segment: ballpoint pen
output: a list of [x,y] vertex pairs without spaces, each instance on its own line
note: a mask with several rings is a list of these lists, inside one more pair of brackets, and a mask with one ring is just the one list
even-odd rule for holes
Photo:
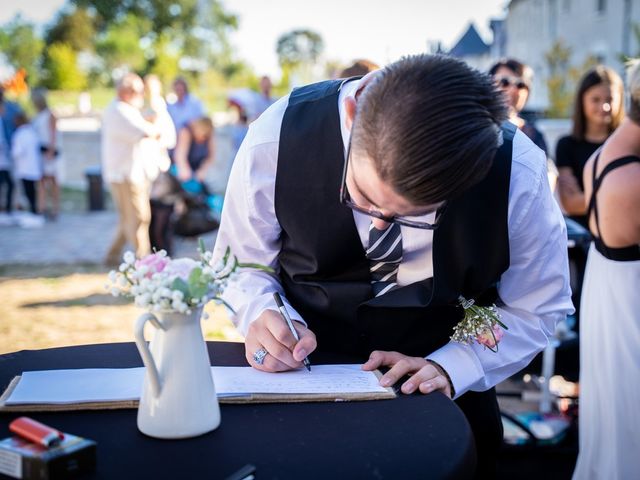
[[[274,292],[273,295],[279,310],[281,314],[285,320],[288,326],[296,341],[300,340],[299,336],[295,328],[288,312],[278,292]],[[311,371],[310,362],[306,356],[302,362],[309,372]]]

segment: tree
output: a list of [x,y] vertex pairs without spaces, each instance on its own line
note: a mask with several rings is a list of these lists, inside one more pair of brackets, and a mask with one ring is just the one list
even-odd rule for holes
[[[99,33],[100,52],[110,58],[109,64],[125,64],[134,69],[143,71],[161,68],[165,73],[173,69],[174,57],[186,65],[196,65],[215,66],[224,72],[234,63],[233,52],[229,44],[228,37],[229,32],[237,28],[238,20],[236,16],[225,11],[219,0],[209,0],[205,2],[197,0],[122,0],[115,2],[108,0],[70,0],[79,8],[85,8],[95,12],[95,23]],[[144,28],[133,28],[134,19],[144,20]],[[133,45],[134,36],[131,31],[137,31],[136,35],[143,45]],[[140,60],[141,51],[145,60]]]
[[43,84],[50,89],[69,90],[79,91],[86,87],[86,75],[78,69],[76,53],[70,45],[62,43],[57,43],[48,47],[44,61],[44,66],[45,74]]
[[567,75],[568,77],[569,62],[571,54],[571,49],[567,47],[560,41],[556,41],[545,55],[545,57],[550,74],[547,80],[548,95],[549,105],[547,115],[551,117],[567,117],[572,100],[573,95],[569,88]]
[[17,69],[24,68],[27,73],[27,78],[30,84],[34,85],[38,83],[40,76],[40,60],[44,46],[44,42],[36,35],[34,25],[23,20],[21,16],[17,15],[9,22],[0,28],[0,51],[5,54],[10,64]]
[[145,51],[141,45],[141,38],[145,37],[149,33],[150,24],[148,20],[143,17],[138,17],[132,14],[127,14],[120,20],[111,24],[101,36],[96,45],[96,51],[103,60],[105,65],[109,71],[118,68],[122,68],[130,70],[141,71],[147,66],[147,58]]
[[324,49],[324,43],[321,36],[317,33],[310,30],[295,30],[288,33],[281,35],[277,41],[277,45],[276,50],[279,62],[282,67],[286,67],[295,68],[302,65],[316,63]]
[[276,51],[278,59],[283,71],[283,78],[288,82],[295,78],[299,79],[302,83],[307,83],[313,79],[312,70],[324,50],[324,43],[321,36],[317,33],[310,30],[295,30],[280,36],[277,42]]
[[90,14],[87,8],[79,7],[60,11],[56,20],[48,29],[45,36],[47,44],[60,43],[64,43],[69,45],[75,52],[86,51],[92,51],[96,33],[94,16]]

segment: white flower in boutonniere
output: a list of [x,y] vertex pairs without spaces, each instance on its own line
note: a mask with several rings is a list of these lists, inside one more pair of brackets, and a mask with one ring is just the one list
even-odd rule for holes
[[464,317],[454,328],[454,332],[450,339],[463,344],[470,345],[475,341],[494,352],[498,352],[498,345],[504,334],[503,329],[508,330],[508,328],[501,320],[500,314],[497,310],[495,304],[485,307],[474,305],[474,299],[468,300],[462,296],[458,296],[458,301],[464,310]]

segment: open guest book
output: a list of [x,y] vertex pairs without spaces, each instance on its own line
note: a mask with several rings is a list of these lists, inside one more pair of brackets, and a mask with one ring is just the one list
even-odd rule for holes
[[[304,369],[279,373],[265,373],[249,367],[211,367],[219,403],[256,403],[330,401],[350,401],[388,399],[396,397],[395,390],[379,386],[380,371],[366,372],[361,370],[359,365],[313,365],[311,373]],[[142,390],[145,367],[112,369],[80,369],[29,371],[15,377],[0,398],[0,411],[14,411],[19,412],[42,411],[95,410],[103,409],[136,408]]]

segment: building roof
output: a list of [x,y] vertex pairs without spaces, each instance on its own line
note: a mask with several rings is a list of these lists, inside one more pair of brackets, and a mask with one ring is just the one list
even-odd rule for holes
[[466,31],[451,50],[449,52],[450,55],[456,57],[463,57],[487,54],[490,50],[490,46],[485,43],[480,36],[473,23],[471,23]]

